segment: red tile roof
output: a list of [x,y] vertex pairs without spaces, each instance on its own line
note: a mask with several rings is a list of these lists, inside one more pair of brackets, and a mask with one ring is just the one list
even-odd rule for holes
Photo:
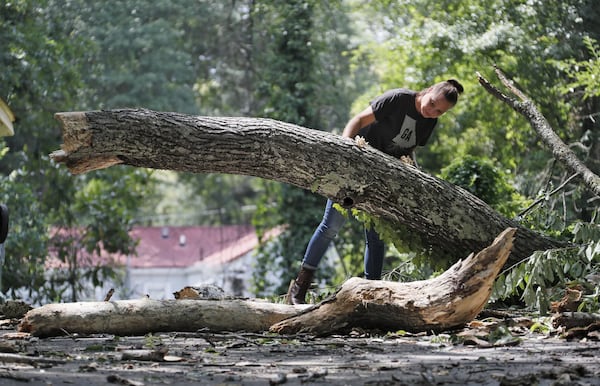
[[253,250],[259,243],[253,227],[244,225],[232,225],[219,227],[199,226],[171,227],[137,227],[132,230],[131,235],[134,239],[140,239],[139,244],[136,249],[137,255],[130,260],[130,267],[135,268],[182,267],[192,266],[200,262],[214,264],[221,264],[235,259]]
[[[203,226],[138,227],[134,227],[130,233],[132,238],[139,241],[135,255],[129,259],[129,267],[134,268],[154,268],[169,267],[182,268],[200,264],[220,265],[236,259],[255,249],[258,245],[258,240],[254,228],[249,225],[232,225],[219,227]],[[103,249],[102,256],[87,256],[80,261],[80,265],[84,266],[106,264],[117,265],[126,265],[128,256],[120,255],[108,255]],[[64,263],[60,262],[57,258],[47,259],[46,268],[55,268],[64,267]],[[266,237],[276,236],[282,232],[279,228],[269,231]]]

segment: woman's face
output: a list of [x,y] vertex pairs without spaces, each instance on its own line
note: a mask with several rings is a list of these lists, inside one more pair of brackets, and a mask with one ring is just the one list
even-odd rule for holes
[[437,93],[430,90],[421,96],[420,105],[420,112],[423,117],[428,118],[437,118],[442,115],[454,106],[447,100],[443,94]]

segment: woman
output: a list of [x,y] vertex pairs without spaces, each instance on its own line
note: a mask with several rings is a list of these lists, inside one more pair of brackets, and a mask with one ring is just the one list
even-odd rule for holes
[[[408,157],[409,162],[416,166],[415,147],[425,145],[435,126],[438,118],[452,108],[458,102],[458,97],[463,91],[463,87],[457,80],[452,79],[436,84],[419,92],[401,88],[388,91],[372,101],[369,106],[351,119],[344,128],[342,136],[352,138],[358,135],[365,138],[370,145],[383,152],[404,160]],[[323,218],[310,240],[303,259],[301,269],[287,296],[288,304],[304,304],[307,291],[311,283],[318,265],[332,240],[335,238],[346,218],[334,208],[332,200],[328,200]],[[385,245],[375,230],[365,230],[366,244],[364,262],[365,278],[378,281],[381,277],[385,250]]]

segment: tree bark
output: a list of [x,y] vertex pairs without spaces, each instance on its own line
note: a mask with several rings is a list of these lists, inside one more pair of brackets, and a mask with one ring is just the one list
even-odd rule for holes
[[510,253],[516,230],[512,227],[499,235],[492,245],[456,264],[440,276],[429,280],[403,283],[352,278],[345,282],[337,293],[315,306],[295,306],[237,299],[227,300],[155,300],[145,299],[121,301],[51,304],[29,311],[19,324],[19,331],[39,336],[49,336],[78,333],[82,334],[105,333],[120,335],[141,335],[152,332],[177,331],[195,331],[205,328],[215,331],[236,331],[241,330],[253,332],[268,331],[283,333],[305,332],[315,335],[328,335],[354,327],[382,329],[389,331],[405,330],[414,332],[421,331],[443,331],[461,326],[475,318],[481,311],[489,299],[494,281]]
[[514,247],[509,262],[514,263],[530,256],[532,252],[563,246],[560,242],[547,238],[503,217],[478,198],[461,188],[423,172],[369,146],[362,146],[347,138],[270,119],[230,117],[203,117],[138,109],[82,112],[76,113],[57,113],[57,119],[62,123],[64,143],[62,149],[51,154],[52,160],[65,163],[72,173],[76,174],[120,164],[142,167],[199,173],[212,172],[249,175],[282,182],[310,190],[333,200],[347,207],[355,207],[406,229],[424,245],[430,248],[433,256],[450,256],[457,259],[484,248],[503,230],[510,227],[518,229]]
[[155,300],[144,298],[140,299],[103,302],[84,302],[48,304],[30,311],[23,318],[19,326],[19,331],[42,337],[72,334],[76,333],[83,334],[106,333],[120,336],[133,335],[142,335],[152,332],[176,331],[191,332],[206,328],[215,331],[232,331],[243,330],[251,332],[266,331],[273,324],[297,313],[303,306],[291,306],[260,301],[235,299],[225,300]]

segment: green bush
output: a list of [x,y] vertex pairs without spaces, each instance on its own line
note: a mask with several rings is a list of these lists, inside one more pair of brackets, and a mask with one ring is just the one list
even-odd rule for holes
[[440,178],[459,186],[470,192],[507,217],[513,217],[517,212],[524,200],[516,191],[510,183],[508,177],[488,159],[468,155],[461,158],[457,158],[450,164],[441,170]]

